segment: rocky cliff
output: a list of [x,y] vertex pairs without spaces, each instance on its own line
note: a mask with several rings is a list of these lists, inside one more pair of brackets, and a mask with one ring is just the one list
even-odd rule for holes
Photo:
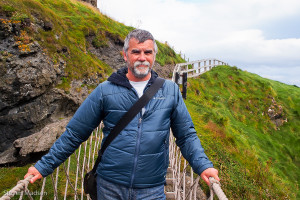
[[[20,21],[14,20],[6,13],[0,12],[0,119],[0,165],[11,163],[16,163],[21,164],[40,157],[40,155],[46,152],[55,140],[63,131],[68,121],[91,90],[90,86],[94,86],[100,83],[100,79],[89,77],[71,80],[70,89],[66,91],[57,87],[66,77],[65,68],[68,64],[65,58],[68,57],[69,51],[68,47],[57,48],[58,58],[53,59],[47,52],[47,49],[36,40],[28,34],[29,30],[36,35],[42,32],[54,32],[52,21],[41,19],[38,15],[33,15]],[[123,44],[123,40],[106,32],[106,45],[98,46],[93,43],[96,35],[93,33],[85,36],[87,47],[86,51],[90,52],[115,70],[125,65],[121,53]],[[162,76],[166,77],[171,73],[172,69],[171,65],[162,69],[159,64],[155,63],[155,67]]]
[[[16,139],[28,136],[39,131],[48,124],[55,123],[61,119],[71,116],[87,94],[87,92],[81,95],[72,93],[67,94],[62,90],[55,88],[64,72],[64,68],[66,64],[62,59],[58,64],[54,64],[52,60],[43,49],[37,41],[26,41],[26,33],[25,29],[29,27],[34,27],[37,31],[41,28],[48,31],[52,30],[48,22],[40,22],[40,24],[35,24],[29,21],[14,21],[7,18],[2,18],[0,26],[0,36],[1,40],[0,45],[0,103],[0,164],[18,161],[20,157],[18,153],[23,146],[14,146],[13,143]],[[42,149],[43,152],[48,149]]]

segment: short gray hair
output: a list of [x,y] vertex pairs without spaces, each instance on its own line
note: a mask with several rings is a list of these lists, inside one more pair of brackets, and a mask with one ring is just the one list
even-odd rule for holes
[[129,42],[131,38],[134,38],[138,40],[140,44],[141,43],[142,43],[149,39],[153,41],[154,45],[154,50],[156,54],[158,50],[158,49],[157,45],[153,36],[151,33],[145,30],[139,29],[135,29],[129,33],[125,39],[124,44],[123,50],[127,55],[127,51],[129,48]]

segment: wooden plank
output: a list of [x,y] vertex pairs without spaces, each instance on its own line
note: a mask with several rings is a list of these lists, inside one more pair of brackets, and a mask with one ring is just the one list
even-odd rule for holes
[[166,195],[166,199],[171,200],[175,199],[175,192],[166,192],[165,195]]
[[166,178],[166,183],[167,185],[171,185],[175,184],[176,180],[177,179],[171,178]]

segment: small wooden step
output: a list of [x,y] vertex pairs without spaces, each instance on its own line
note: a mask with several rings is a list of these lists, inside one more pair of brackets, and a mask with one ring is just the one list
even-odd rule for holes
[[166,178],[166,183],[167,185],[171,185],[175,184],[175,179],[173,178]]
[[169,167],[167,169],[167,173],[173,173],[173,169]]
[[166,199],[171,200],[175,200],[175,192],[166,192],[165,195],[166,195]]

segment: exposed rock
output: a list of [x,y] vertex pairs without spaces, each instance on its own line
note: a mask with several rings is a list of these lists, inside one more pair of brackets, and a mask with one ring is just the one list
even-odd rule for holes
[[18,160],[15,156],[17,151],[12,145],[10,148],[5,151],[1,153],[0,154],[0,165],[6,164],[9,163],[14,163],[18,161]]
[[[64,75],[65,61],[61,59],[57,64],[53,63],[51,58],[43,51],[38,42],[32,40],[23,29],[18,26],[19,22],[13,22],[9,20],[2,20],[0,24],[0,38],[1,36],[0,47],[1,56],[0,63],[0,122],[0,160],[5,160],[12,163],[12,155],[17,155],[19,152],[12,148],[12,144],[16,139],[28,136],[39,131],[48,124],[55,122],[60,118],[65,118],[73,115],[76,110],[88,93],[83,86],[82,92],[76,92],[73,94],[67,94],[63,91],[55,88],[56,85]],[[24,26],[32,22],[27,21]],[[66,47],[63,51],[68,51]]]
[[62,53],[67,54],[68,52],[68,48],[66,47],[62,47],[62,48],[57,50],[57,53]]
[[47,21],[45,21],[43,27],[44,30],[47,31],[51,31],[53,28],[53,24],[51,22]]
[[43,128],[47,124],[55,121],[60,118],[63,118],[67,116],[72,116],[82,101],[82,97],[78,96],[73,97],[69,94],[65,94],[65,92],[61,90],[57,89],[51,89],[46,93],[34,99],[22,104],[12,107],[9,110],[8,108],[1,112],[0,121],[0,135],[2,136],[0,139],[0,146],[1,152],[10,147],[13,142],[18,138],[25,137],[38,131]]
[[93,38],[96,36],[87,36],[86,38],[89,43],[90,43],[90,47],[88,49],[91,53],[95,54],[98,58],[106,63],[114,69],[116,70],[121,68],[125,66],[125,64],[122,53],[123,47],[123,43],[122,45],[118,44],[115,44],[113,40],[111,39],[107,41],[107,45],[97,48],[95,48],[92,44]]
[[16,140],[13,144],[15,148],[19,150],[19,155],[24,157],[32,153],[44,152],[49,150],[49,149],[52,145],[65,130],[65,128],[67,124],[70,120],[70,118],[66,118],[54,123],[46,125],[42,130],[27,137],[21,138]]
[[155,63],[153,67],[153,68],[159,75],[160,76],[167,79],[171,79],[173,74],[173,72],[175,65],[167,64],[169,65],[161,66],[157,63]]
[[29,27],[31,25],[31,21],[30,18],[24,18],[21,23],[22,23],[22,27],[23,26]]
[[34,23],[30,23],[30,25],[36,33],[40,29],[42,29],[46,31],[52,31],[54,27],[54,25],[50,21],[43,19],[39,13],[35,12],[34,13],[33,11],[32,16],[34,19]]
[[273,97],[272,100],[272,104],[268,109],[268,115],[273,123],[275,124],[277,129],[279,130],[280,129],[279,127],[283,125],[283,123],[287,122],[287,118],[285,117],[285,113],[283,112],[283,108],[280,104],[279,106]]
[[97,0],[80,0],[91,4],[92,6],[97,7]]
[[8,37],[12,34],[18,35],[18,34],[20,30],[20,22],[8,20],[6,19],[0,19],[0,39],[3,39]]
[[13,144],[7,150],[0,154],[0,165],[3,165],[7,163],[26,162],[26,160],[30,159],[30,156],[34,154],[47,152],[51,146],[64,131],[66,126],[70,119],[71,118],[66,118],[57,122],[46,125],[42,130],[29,136],[15,140]]
[[[27,101],[40,95],[44,93],[57,81],[58,75],[50,58],[37,49],[40,47],[37,47],[35,55],[29,57],[21,58],[19,57],[25,53],[21,52],[16,56],[14,51],[9,52],[10,56],[7,57],[5,64],[3,61],[0,63],[1,67],[1,71],[0,90],[1,94],[0,99],[1,102],[6,102],[8,106],[13,106],[23,101]],[[58,66],[59,70],[63,70],[64,66]],[[0,113],[4,108],[0,107]],[[38,46],[37,42],[34,44]],[[1,49],[1,43],[0,45],[0,51]]]

